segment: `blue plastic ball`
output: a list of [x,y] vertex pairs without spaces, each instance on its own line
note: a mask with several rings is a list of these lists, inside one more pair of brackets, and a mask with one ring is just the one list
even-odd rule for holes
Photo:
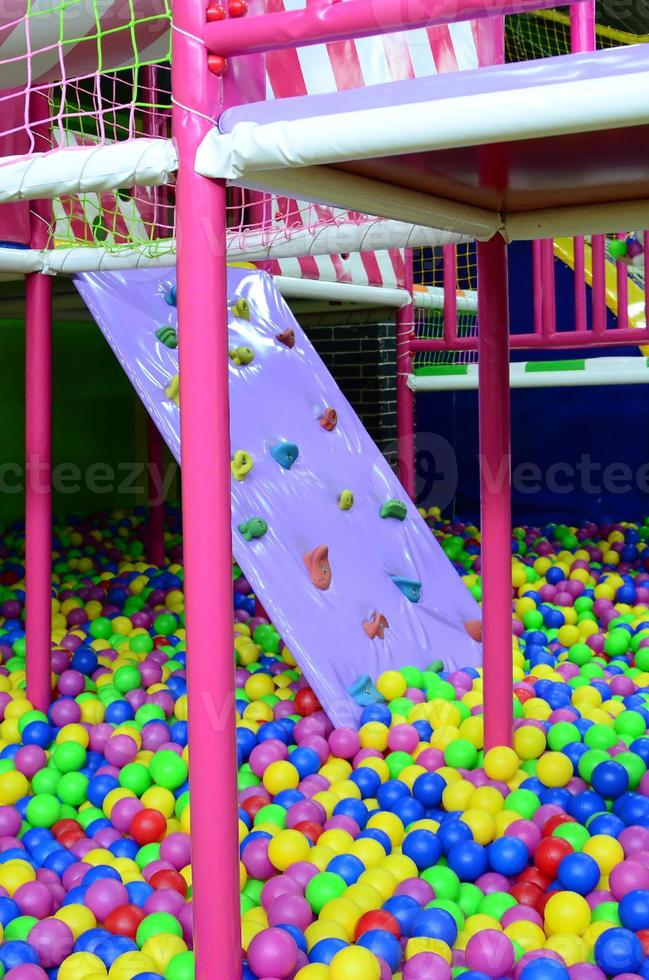
[[473,882],[488,870],[489,865],[485,848],[476,842],[469,840],[461,843],[449,850],[447,857],[448,865],[457,875],[461,881]]
[[519,975],[519,980],[570,980],[570,975],[566,967],[554,960],[548,957],[539,957],[524,966]]
[[575,892],[582,895],[586,895],[596,889],[600,876],[600,870],[596,861],[587,854],[581,853],[569,854],[561,860],[558,870],[558,881],[565,890]]
[[613,760],[609,760],[600,763],[594,768],[591,781],[594,790],[606,799],[615,799],[627,791],[629,783],[629,777],[625,767]]
[[621,898],[618,908],[618,912],[622,925],[627,929],[633,932],[649,928],[649,890],[645,889],[639,889],[628,892]]
[[437,864],[442,852],[442,845],[437,835],[426,829],[418,829],[407,834],[402,843],[402,852],[415,863],[420,872]]
[[412,924],[412,937],[427,937],[441,940],[452,947],[457,937],[458,931],[456,922],[452,915],[444,909],[438,908],[425,908],[418,913]]
[[366,931],[358,940],[356,944],[371,951],[377,956],[382,958],[388,965],[393,973],[397,971],[401,960],[401,947],[398,939],[391,933],[385,930],[376,929]]
[[636,934],[625,928],[613,928],[601,934],[596,941],[594,950],[595,962],[606,973],[613,976],[624,973],[633,973],[637,971],[644,959],[642,945]]
[[309,955],[309,962],[314,963],[329,964],[337,952],[349,945],[347,942],[337,938],[329,938],[320,941],[313,946]]
[[529,851],[523,840],[512,836],[503,836],[490,844],[487,849],[487,858],[493,871],[508,877],[520,874],[529,864]]

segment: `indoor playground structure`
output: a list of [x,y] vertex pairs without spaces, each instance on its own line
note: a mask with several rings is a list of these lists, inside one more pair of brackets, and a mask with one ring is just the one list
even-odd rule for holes
[[[177,0],[23,1],[0,13],[0,290],[24,278],[25,378],[25,517],[0,537],[0,976],[10,980],[570,980],[648,980],[649,969],[649,519],[512,527],[510,388],[597,388],[616,398],[649,380],[649,335],[644,258],[649,248],[649,52],[641,25],[601,15],[592,0],[556,10],[542,0],[485,0],[410,4],[395,0]],[[53,327],[60,308],[76,310],[88,330],[99,329],[148,414],[149,506],[53,521]],[[416,505],[417,393],[478,391],[480,523]],[[396,476],[300,316],[394,324]],[[181,506],[159,499],[166,451],[182,465]],[[370,355],[361,345],[355,365],[362,382]],[[78,429],[89,408],[78,398]]]

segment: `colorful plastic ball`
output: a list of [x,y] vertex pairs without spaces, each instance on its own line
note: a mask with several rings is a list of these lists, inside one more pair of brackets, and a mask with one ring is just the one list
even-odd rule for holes
[[440,908],[425,908],[414,919],[411,930],[411,937],[425,937],[440,940],[452,947],[457,937],[458,931],[456,921],[450,913]]
[[325,965],[329,965],[334,956],[342,949],[346,948],[350,944],[345,940],[340,938],[332,937],[321,940],[313,945],[309,953],[310,962]]
[[324,871],[314,875],[308,883],[305,892],[305,896],[315,914],[319,915],[326,903],[333,899],[341,897],[346,890],[347,884],[341,876],[328,871]]
[[167,828],[167,822],[163,814],[156,810],[149,808],[144,808],[136,812],[131,821],[129,830],[133,838],[140,846],[161,841]]
[[276,928],[266,929],[254,936],[248,947],[247,954],[248,963],[255,974],[260,977],[275,977],[282,978],[286,977],[294,971],[298,957],[298,948],[292,936],[284,930]]
[[[404,980],[426,980],[433,977],[437,980],[451,980],[451,969],[447,962],[438,954],[431,952],[420,952],[408,959],[403,966],[402,976]],[[466,972],[465,977],[470,976]]]
[[518,980],[572,980],[571,975],[566,967],[561,963],[546,956],[541,956],[525,964],[518,974]]
[[614,928],[602,933],[596,941],[594,949],[594,956],[596,964],[607,974],[614,976],[624,973],[635,973],[640,967],[644,958],[642,944],[636,935],[628,929],[622,928]]
[[374,954],[370,951],[358,946],[349,946],[336,953],[329,966],[329,974],[330,980],[381,980],[381,968],[378,960]]
[[523,840],[510,836],[505,836],[491,843],[487,848],[487,858],[492,870],[507,877],[511,877],[519,874],[528,866],[529,860],[528,850]]
[[47,969],[58,967],[64,959],[72,953],[74,944],[74,937],[68,926],[59,919],[51,918],[46,918],[36,924],[29,933],[29,943],[37,952],[40,965]]
[[149,764],[149,774],[156,784],[172,791],[178,789],[188,778],[188,766],[184,759],[174,751],[164,749],[155,753]]
[[539,759],[537,767],[536,775],[543,785],[548,787],[555,788],[566,786],[568,782],[572,779],[574,772],[573,766],[569,758],[564,754],[560,752],[548,752]]
[[498,978],[508,975],[513,967],[515,958],[514,948],[510,939],[504,933],[490,929],[486,929],[474,934],[469,940],[466,947],[466,963],[469,968],[480,971],[490,978]]
[[627,892],[621,900],[618,907],[619,917],[622,925],[627,929],[636,933],[642,930],[649,929],[649,890],[645,889],[639,889]]
[[590,925],[591,917],[590,907],[584,897],[574,892],[568,891],[559,891],[552,894],[545,906],[544,915],[546,934],[551,935],[559,933],[568,933],[576,935],[582,935]]
[[561,861],[558,870],[558,882],[564,890],[575,892],[581,895],[586,895],[596,888],[600,878],[600,871],[596,861],[587,854],[581,853],[567,854]]
[[625,768],[613,759],[602,763],[594,767],[591,781],[594,790],[607,799],[615,799],[623,794],[629,787],[629,776]]
[[412,830],[404,839],[402,843],[402,852],[412,860],[420,871],[433,866],[437,863],[442,853],[442,846],[436,834],[426,829]]
[[518,770],[520,764],[520,760],[516,752],[512,749],[504,746],[494,748],[490,749],[485,753],[483,765],[486,774],[491,779],[507,782],[515,775]]
[[480,844],[472,840],[468,840],[458,844],[449,850],[447,856],[448,866],[457,876],[461,881],[470,882],[474,881],[488,870],[488,861],[486,849]]

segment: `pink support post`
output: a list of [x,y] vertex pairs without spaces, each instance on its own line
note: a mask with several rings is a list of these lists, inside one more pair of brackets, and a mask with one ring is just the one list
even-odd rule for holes
[[[371,36],[404,30],[485,18],[499,20],[506,15],[556,6],[556,0],[501,0],[498,4],[498,17],[493,17],[494,0],[439,0],[434,4],[405,3],[401,0],[349,0],[343,3],[326,1],[298,9],[240,19],[227,19],[207,24],[203,32],[206,45],[211,52],[226,57]],[[491,64],[503,63],[492,59]]]
[[593,308],[592,319],[592,331],[595,336],[603,336],[606,332],[607,313],[606,298],[606,283],[605,278],[606,270],[605,241],[603,235],[594,235],[591,240],[592,256],[592,304]]
[[[616,283],[617,305],[617,318],[616,327],[619,329],[628,329],[629,325],[628,293],[629,291],[628,272],[626,264],[618,260],[616,264]],[[626,236],[623,232],[617,235],[618,239],[625,240]]]
[[541,240],[532,240],[532,265],[533,287],[533,328],[535,334],[540,335],[542,331],[542,304],[543,288],[541,254]]
[[[25,441],[26,473],[26,546],[26,672],[27,696],[37,710],[48,711],[51,699],[51,538],[52,502],[51,467],[52,431],[52,278],[45,275],[34,273],[26,276],[25,391],[26,428]],[[34,123],[32,130],[35,140],[34,151],[42,152],[51,148],[49,129],[49,103],[45,93],[32,93],[30,100],[30,116]],[[30,244],[32,248],[44,248],[48,246],[51,209],[49,202],[34,202],[30,217]]]
[[541,284],[542,288],[541,297],[541,333],[547,339],[552,338],[556,332],[556,307],[554,261],[554,244],[552,239],[545,239],[540,242]]
[[444,292],[443,303],[443,321],[444,341],[451,347],[458,334],[457,299],[457,255],[456,246],[451,244],[443,247],[443,288]]
[[178,303],[182,465],[182,489],[188,677],[194,938],[197,980],[240,977],[242,966],[240,929],[237,778],[234,702],[234,665],[232,647],[232,577],[228,369],[226,237],[226,181],[206,179],[195,172],[195,152],[219,112],[219,79],[208,73],[206,52],[200,40],[205,20],[205,0],[177,0],[173,5],[174,20],[172,69],[173,129],[179,160],[176,190],[177,240],[177,297]]
[[649,231],[644,231],[642,237],[643,251],[644,273],[645,308],[645,323],[649,325],[649,282],[647,276],[647,269],[649,253]]
[[574,238],[573,246],[574,290],[575,322],[574,326],[577,333],[585,333],[587,329],[585,261],[585,243],[582,235]]
[[512,664],[511,507],[511,487],[508,288],[506,244],[500,235],[487,242],[477,244],[478,274],[478,343],[482,553],[481,566],[483,586],[483,645],[485,748],[511,744],[513,725],[512,694],[513,683]]
[[[396,310],[396,416],[397,438],[397,465],[399,479],[411,499],[415,501],[416,489],[415,459],[416,449],[415,426],[415,393],[409,388],[408,380],[413,368],[410,348],[414,326],[414,305],[411,303]],[[413,286],[412,251],[406,250],[405,258],[406,278],[404,286],[411,294]]]

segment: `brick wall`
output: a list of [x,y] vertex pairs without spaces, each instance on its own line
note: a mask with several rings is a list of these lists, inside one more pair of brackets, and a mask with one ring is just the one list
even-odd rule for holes
[[396,462],[396,420],[395,319],[386,319],[382,323],[305,325],[309,338],[364,424],[367,430],[392,465]]

